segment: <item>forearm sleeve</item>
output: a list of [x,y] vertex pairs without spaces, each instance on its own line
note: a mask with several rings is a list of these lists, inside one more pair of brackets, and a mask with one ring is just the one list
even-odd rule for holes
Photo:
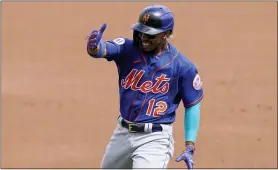
[[108,61],[114,60],[117,61],[122,54],[123,56],[124,48],[124,44],[122,44],[120,45],[112,41],[107,41],[105,42],[106,46],[106,49],[107,53],[105,57]]
[[187,108],[185,108],[184,123],[185,141],[190,141],[195,143],[198,134],[200,118],[200,105],[201,107],[200,101],[199,103],[191,107]]
[[122,49],[121,46],[120,46],[116,44],[111,41],[107,41],[105,42],[106,44],[107,56],[115,56],[120,54]]

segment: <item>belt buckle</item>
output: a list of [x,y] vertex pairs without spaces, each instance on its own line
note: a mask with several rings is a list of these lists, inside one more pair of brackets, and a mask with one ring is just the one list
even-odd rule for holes
[[128,131],[131,133],[136,133],[137,131],[132,130],[132,127],[137,125],[135,124],[128,124]]

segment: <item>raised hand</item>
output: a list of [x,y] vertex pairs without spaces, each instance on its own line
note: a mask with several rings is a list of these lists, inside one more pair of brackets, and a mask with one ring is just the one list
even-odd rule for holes
[[87,44],[87,48],[93,49],[97,48],[104,32],[106,28],[107,24],[103,24],[101,28],[99,29],[101,30],[93,30],[89,36],[88,39]]

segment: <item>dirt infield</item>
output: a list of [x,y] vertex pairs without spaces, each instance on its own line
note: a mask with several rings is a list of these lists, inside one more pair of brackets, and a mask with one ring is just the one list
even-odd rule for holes
[[[122,36],[131,38],[132,32],[129,27],[137,21],[138,15],[142,8],[150,4],[146,2],[124,3],[117,2],[113,3],[82,2],[2,2],[2,101],[2,168],[99,168],[104,151],[115,126],[119,108],[119,103],[116,68],[114,63],[90,58],[86,53],[86,42],[85,37],[94,29],[98,29],[105,21],[108,25],[103,38],[107,40]],[[182,2],[178,3],[161,3],[171,8],[175,15],[176,21],[173,43],[198,66],[203,81],[205,95],[203,103],[200,129],[195,158],[196,168],[275,168],[277,164],[277,64],[277,11],[275,2]],[[175,149],[174,157],[177,157],[183,148],[183,108],[180,104],[174,129]],[[184,168],[184,163],[177,163],[172,159],[168,168]]]

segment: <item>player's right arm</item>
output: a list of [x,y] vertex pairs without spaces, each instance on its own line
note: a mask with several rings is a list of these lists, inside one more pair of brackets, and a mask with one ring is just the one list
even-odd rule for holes
[[125,40],[126,39],[120,38],[116,39],[112,41],[104,41],[102,38],[103,32],[104,32],[106,28],[106,24],[103,24],[103,25],[100,30],[93,30],[91,34],[89,35],[87,43],[87,52],[91,57],[96,58],[105,58],[109,61],[113,60],[117,60],[118,56],[120,56],[123,52],[124,46],[121,45],[124,44]]
[[[87,47],[87,51],[89,55],[95,58],[98,58],[97,55],[100,51],[100,47],[101,48],[99,44],[97,47],[98,48]],[[102,52],[102,55],[100,55],[100,58],[102,58],[106,57],[107,53],[107,51],[105,47],[103,54]]]

